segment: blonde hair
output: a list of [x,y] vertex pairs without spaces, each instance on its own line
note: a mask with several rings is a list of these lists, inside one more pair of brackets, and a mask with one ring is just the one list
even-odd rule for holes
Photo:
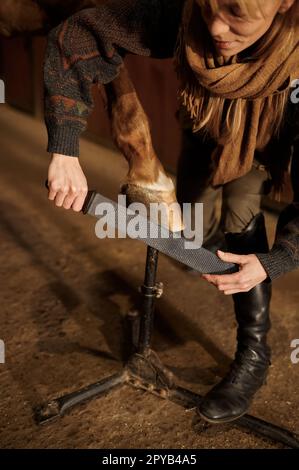
[[[257,11],[263,12],[262,6],[263,2],[260,0],[235,0],[237,1],[233,2],[239,6],[241,11],[248,15],[254,18]],[[217,11],[219,2],[219,0],[196,0],[196,2],[199,6],[204,7],[208,5],[212,10],[213,12]]]
[[[235,139],[239,131],[243,114],[247,105],[245,99],[229,99],[213,95],[206,89],[202,87],[198,88],[198,84],[193,74],[189,74],[187,86],[181,92],[182,101],[193,123],[193,132],[201,131],[210,136],[220,143],[225,144],[229,141]],[[289,90],[266,98],[262,114],[271,112],[271,119],[266,126],[261,126],[258,133],[256,148],[261,151],[269,141],[271,137],[279,134],[288,100]],[[294,33],[294,24],[298,21],[299,1],[295,0],[293,6],[284,14],[277,14],[274,21],[281,24],[280,31],[284,38],[280,44],[288,44]],[[261,58],[266,59],[271,52],[271,48],[276,46],[274,28],[270,27],[261,40],[257,41],[252,47],[250,55],[257,59]],[[243,11],[254,17],[258,9],[263,12],[262,2],[258,0],[234,0]],[[195,0],[199,6],[209,5],[215,11],[218,6],[218,0]],[[178,53],[179,68],[189,68],[183,56],[179,57],[180,52]],[[207,30],[204,41],[210,40]],[[178,39],[178,51],[182,45]],[[180,35],[183,41],[183,30]],[[260,124],[264,121],[261,115]]]

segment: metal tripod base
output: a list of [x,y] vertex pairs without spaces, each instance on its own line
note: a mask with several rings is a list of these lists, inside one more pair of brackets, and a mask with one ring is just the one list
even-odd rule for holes
[[[163,365],[158,356],[150,347],[153,324],[154,304],[155,298],[161,297],[163,290],[162,283],[155,283],[158,258],[158,251],[148,246],[144,284],[141,288],[143,299],[141,318],[136,317],[135,320],[139,322],[138,335],[138,341],[134,341],[133,334],[133,344],[136,350],[129,359],[122,371],[82,389],[53,400],[35,409],[35,420],[40,424],[44,424],[63,415],[70,409],[79,404],[107,393],[120,386],[127,385],[147,391],[161,398],[170,400],[187,409],[196,409],[202,397],[194,392],[176,385],[173,373]],[[290,431],[247,414],[229,424],[252,432],[259,436],[284,445],[290,448],[299,448],[298,436]],[[211,426],[221,426],[221,424],[213,425],[203,422],[202,431]]]

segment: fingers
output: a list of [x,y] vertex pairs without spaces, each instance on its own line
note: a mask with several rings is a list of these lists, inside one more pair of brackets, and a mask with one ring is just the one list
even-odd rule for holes
[[48,199],[54,201],[55,198],[57,193],[57,190],[53,188],[53,186],[48,182],[49,193],[48,194]]
[[59,190],[56,194],[54,201],[56,206],[58,207],[62,207],[64,203],[64,201],[67,197],[68,195],[68,191],[64,189],[63,190]]
[[81,211],[87,194],[87,190],[85,191],[83,191],[83,193],[76,197],[73,202],[72,204],[72,208],[75,212],[79,212]]
[[49,183],[49,193],[48,198],[53,201],[57,207],[62,207],[67,210],[72,209],[76,212],[80,212],[81,211],[88,191],[87,187],[79,188],[68,188],[67,186],[61,187],[61,185],[53,184]]
[[240,292],[248,292],[253,286],[251,278],[243,272],[239,271],[240,272],[229,275],[203,275],[202,278],[206,280],[216,287],[219,291],[223,292],[227,295],[233,291]]
[[203,278],[212,283],[216,285],[227,285],[234,284],[238,283],[242,281],[242,276],[240,272],[236,272],[238,273],[219,275],[211,275],[207,274],[202,276]]
[[222,252],[221,250],[217,250],[217,254],[220,259],[227,262],[239,264],[243,264],[247,262],[247,255],[240,255],[227,252]]
[[[226,291],[224,291],[224,295],[229,295],[236,294],[242,292],[249,292],[251,289],[252,288],[244,290],[238,289],[234,289]],[[253,285],[252,289],[254,287]]]

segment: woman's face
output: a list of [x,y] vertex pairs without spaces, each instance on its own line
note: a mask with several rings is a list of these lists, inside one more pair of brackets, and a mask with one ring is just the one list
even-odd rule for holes
[[[218,0],[218,8],[214,12],[207,1],[203,6],[201,0],[196,1],[201,5],[203,18],[207,26],[214,43],[217,51],[223,56],[231,56],[239,53],[252,45],[265,34],[271,25],[277,13],[284,13],[291,7],[295,0],[264,0],[256,5],[254,16],[242,10],[237,1],[233,0]],[[260,9],[257,5],[261,5]]]

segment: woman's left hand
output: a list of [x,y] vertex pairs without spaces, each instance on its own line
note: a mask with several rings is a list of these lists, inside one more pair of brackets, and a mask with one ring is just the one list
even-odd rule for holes
[[216,275],[205,274],[201,277],[217,287],[219,291],[222,291],[226,295],[242,292],[247,292],[257,285],[264,281],[267,277],[267,274],[259,260],[255,254],[245,255],[240,255],[229,253],[225,253],[218,250],[217,255],[222,261],[234,263],[239,265],[239,272],[237,272],[232,274]]

